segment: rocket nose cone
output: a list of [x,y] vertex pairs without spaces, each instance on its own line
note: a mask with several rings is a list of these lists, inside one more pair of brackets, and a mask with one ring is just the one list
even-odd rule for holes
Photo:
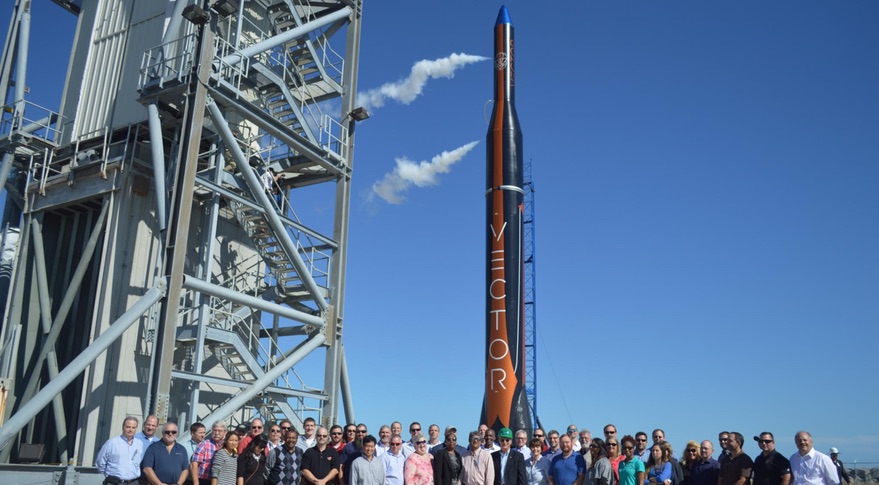
[[507,24],[512,24],[509,14],[508,10],[505,6],[501,6],[497,18],[496,25]]

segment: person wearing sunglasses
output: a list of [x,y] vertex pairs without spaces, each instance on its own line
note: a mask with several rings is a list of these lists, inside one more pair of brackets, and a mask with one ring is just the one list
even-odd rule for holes
[[648,441],[648,435],[644,431],[640,431],[636,433],[635,438],[636,447],[634,451],[634,455],[642,461],[645,465],[650,459],[650,453],[649,449],[647,445]]
[[542,453],[549,449],[547,442],[547,434],[542,428],[538,428],[534,430],[532,438],[536,438],[540,440],[542,444]]
[[491,452],[483,447],[484,432],[480,431],[474,431],[469,434],[468,440],[469,448],[462,455],[462,466],[461,481],[463,485],[493,485],[495,480],[493,463],[491,457]]
[[757,455],[754,461],[753,476],[753,485],[789,485],[791,478],[791,472],[790,463],[788,459],[775,450],[774,435],[770,432],[763,432],[758,436],[754,436],[754,440],[758,442],[758,445],[761,450],[761,454]]
[[406,461],[406,457],[402,452],[402,446],[403,442],[400,434],[392,434],[389,444],[389,448],[387,452],[381,456],[385,466],[385,485],[404,485],[404,466]]
[[[340,462],[338,453],[332,448],[328,446],[329,439],[329,434],[327,428],[320,426],[315,433],[316,444],[305,451],[302,458],[301,467],[302,480],[303,485],[311,484],[318,485],[324,485],[331,484],[339,474]],[[303,442],[300,438],[299,443]]]
[[254,418],[250,423],[249,428],[246,435],[239,440],[237,452],[241,454],[253,439],[258,436],[262,436],[264,429],[264,424],[262,419],[258,418]]
[[590,464],[587,464],[587,469],[585,474],[584,485],[615,485],[616,479],[610,462],[607,456],[607,452],[604,441],[600,438],[595,438],[587,445],[588,453],[591,458]]
[[492,454],[495,474],[495,485],[526,485],[526,473],[525,469],[524,456],[512,448],[513,434],[511,429],[504,427],[498,433],[500,449],[496,452]]
[[186,449],[176,441],[178,430],[176,423],[169,421],[163,426],[162,439],[150,445],[145,451],[141,465],[143,475],[150,485],[183,485],[189,474],[188,472],[189,462]]
[[344,440],[346,444],[354,441],[356,437],[356,424],[349,424],[345,426],[344,436]]
[[403,445],[403,450],[404,454],[408,457],[412,453],[416,451],[416,447],[415,438],[417,435],[422,434],[422,430],[421,426],[419,422],[412,422],[409,428],[410,440]]
[[329,446],[333,448],[338,452],[341,453],[344,448],[346,444],[344,437],[344,433],[343,428],[339,425],[333,425],[330,429],[330,439]]
[[619,481],[619,464],[625,457],[622,451],[619,440],[615,437],[614,437],[606,441],[605,446],[608,453],[608,459],[612,468],[614,476],[617,482]]
[[427,451],[427,440],[425,436],[419,432],[412,437],[412,443],[415,447],[414,451],[407,458],[404,467],[404,485],[434,485],[434,479],[432,463],[432,457]]
[[679,463],[683,475],[683,479],[681,485],[689,485],[692,468],[699,459],[699,445],[695,440],[690,440],[684,449],[683,457]]
[[623,452],[623,458],[618,464],[618,485],[642,485],[644,482],[646,470],[644,462],[637,458],[634,453],[635,449],[635,439],[630,435],[625,435],[620,441]]
[[283,435],[280,426],[276,424],[272,424],[269,428],[268,440],[266,441],[265,450],[265,455],[268,456],[274,449],[279,448],[283,445]]
[[567,427],[566,434],[571,438],[573,451],[577,452],[579,453],[581,446],[578,439],[579,435],[578,432],[578,428],[572,424]]
[[[261,437],[255,437],[250,443],[243,453],[239,454],[237,466],[237,476],[240,480],[240,485],[264,485],[266,476],[268,476],[267,461],[265,450],[267,450],[267,441]],[[275,424],[272,428],[278,428]]]
[[435,448],[430,452],[434,455],[433,466],[435,485],[459,485],[462,466],[461,454],[457,450],[457,439],[456,430],[452,429],[445,434],[444,446],[440,449]]

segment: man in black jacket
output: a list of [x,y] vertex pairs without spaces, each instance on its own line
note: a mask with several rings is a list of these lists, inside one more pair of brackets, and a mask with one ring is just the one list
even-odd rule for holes
[[494,485],[527,485],[524,457],[521,453],[511,449],[513,436],[512,431],[508,428],[502,428],[498,434],[500,449],[492,454],[495,474]]

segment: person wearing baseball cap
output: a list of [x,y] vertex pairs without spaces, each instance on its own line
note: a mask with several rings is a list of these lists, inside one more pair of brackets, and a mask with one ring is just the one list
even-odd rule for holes
[[438,453],[447,448],[447,442],[450,435],[455,435],[454,446],[454,450],[458,455],[463,456],[467,449],[467,448],[457,444],[457,428],[454,426],[446,426],[444,433],[444,442],[440,445],[433,448],[429,450],[429,453],[435,457],[436,457]]
[[846,470],[842,462],[838,459],[839,451],[837,447],[831,447],[829,451],[830,456],[831,460],[836,467],[839,479],[840,485],[848,484],[852,484],[852,479]]
[[522,454],[512,449],[513,433],[511,429],[504,427],[499,431],[498,436],[500,450],[492,454],[492,458],[494,467],[494,485],[527,485],[526,481],[525,460]]
[[754,459],[753,476],[753,485],[789,485],[791,478],[790,463],[788,459],[776,451],[774,437],[771,432],[763,432],[758,436],[754,436],[754,438],[762,452]]

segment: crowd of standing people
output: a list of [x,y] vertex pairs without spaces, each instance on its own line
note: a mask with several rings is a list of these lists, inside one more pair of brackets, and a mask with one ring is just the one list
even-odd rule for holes
[[662,429],[654,429],[650,446],[645,431],[619,437],[614,424],[605,425],[602,439],[571,424],[564,433],[536,429],[533,433],[505,428],[496,431],[484,424],[466,434],[468,442],[458,445],[458,429],[447,425],[440,441],[440,427],[433,423],[423,435],[420,422],[410,423],[408,441],[403,439],[401,422],[380,426],[377,437],[369,434],[366,424],[326,427],[318,426],[313,418],[304,419],[302,435],[289,420],[268,424],[258,417],[245,426],[229,429],[223,421],[212,423],[209,437],[205,425],[197,422],[190,427],[190,440],[178,444],[176,423],[166,422],[157,437],[158,418],[149,415],[138,433],[138,419],[130,416],[123,421],[122,434],[107,441],[97,455],[96,466],[105,477],[104,485],[231,485],[847,485],[853,482],[838,457],[839,450],[831,447],[829,457],[813,448],[811,434],[802,430],[794,436],[798,451],[787,458],[776,451],[774,434],[765,432],[753,437],[762,452],[753,459],[743,451],[744,438],[741,433],[724,431],[718,434],[719,455],[715,458],[712,440],[688,441],[678,457]]

